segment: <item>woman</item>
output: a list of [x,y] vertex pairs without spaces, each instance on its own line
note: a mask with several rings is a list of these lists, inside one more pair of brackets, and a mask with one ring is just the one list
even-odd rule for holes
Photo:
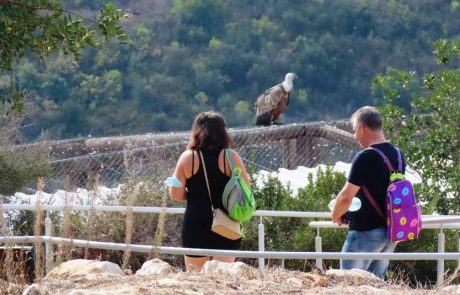
[[[204,159],[211,192],[213,207],[223,209],[222,198],[223,191],[231,175],[229,164],[225,157],[224,148],[232,148],[232,142],[225,128],[224,118],[218,113],[214,112],[204,112],[197,115],[194,121],[191,132],[191,138],[186,151],[182,153],[177,163],[174,176],[178,178],[185,187],[170,187],[170,194],[172,199],[178,201],[187,201],[182,230],[182,247],[194,248],[236,250],[240,248],[241,240],[230,240],[211,231],[212,219],[213,219],[210,201],[200,155],[201,150]],[[200,270],[206,261],[215,260],[226,262],[234,262],[235,257],[221,256],[200,256],[184,255],[185,263],[187,270]],[[242,168],[242,175],[249,187],[250,181],[241,158],[236,151],[231,150],[235,165]]]

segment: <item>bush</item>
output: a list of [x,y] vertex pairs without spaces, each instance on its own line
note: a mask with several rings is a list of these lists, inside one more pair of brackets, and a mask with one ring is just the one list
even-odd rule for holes
[[39,177],[48,175],[52,170],[47,152],[44,146],[36,146],[35,148],[19,151],[13,151],[4,147],[0,147],[0,194],[8,195],[16,192],[23,188],[27,184]]
[[[389,276],[401,276],[410,284],[415,287],[419,284],[435,284],[437,280],[437,261],[433,260],[412,260],[408,261],[391,261]],[[407,253],[414,252],[427,252],[436,253],[438,248],[438,237],[439,231],[432,229],[423,229],[418,240],[408,241],[399,244],[396,248],[395,252],[403,252]],[[445,237],[445,252],[458,252],[458,236],[456,230],[448,230],[444,229]],[[449,261],[445,260],[445,272],[449,275],[453,274],[457,266],[457,261]]]
[[[327,205],[331,198],[329,196],[337,194],[344,184],[346,179],[343,173],[334,172],[329,166],[325,171],[319,168],[315,180],[312,175],[304,175],[307,179],[307,184],[305,188],[301,188],[295,197],[289,186],[285,187],[276,177],[270,177],[264,181],[264,184],[260,189],[254,181],[253,190],[257,204],[257,210],[311,211],[322,212],[328,210]],[[264,218],[265,234],[265,247],[266,251],[296,251],[301,252],[314,251],[315,247],[315,243],[316,231],[308,226],[308,223],[303,218],[276,218],[269,217]],[[341,230],[328,230],[322,232],[324,251],[339,251],[345,235],[345,231]],[[243,240],[242,248],[246,250],[254,250],[258,248],[258,219],[254,218],[244,226],[248,236]],[[296,269],[305,269],[305,262],[297,260],[291,260],[286,262],[285,267]]]
[[[307,185],[299,190],[295,197],[289,186],[284,186],[277,177],[269,177],[260,188],[254,181],[253,190],[255,196],[258,210],[314,211],[319,212],[327,211],[327,205],[331,198],[339,192],[346,180],[345,174],[334,172],[329,167],[324,170],[319,169],[315,180],[312,175],[308,175]],[[291,251],[306,252],[315,251],[315,243],[316,231],[308,226],[308,220],[297,218],[267,218],[263,218],[265,229],[265,251]],[[430,284],[436,281],[436,261],[394,261],[390,262],[389,277],[402,279],[415,286],[419,284]],[[418,240],[399,243],[395,252],[437,252],[438,231],[425,229]],[[327,252],[340,252],[347,232],[345,229],[322,229],[320,234],[322,239],[322,251]],[[258,250],[258,218],[254,218],[249,222],[244,224],[246,236],[242,244],[242,250]],[[455,230],[444,230],[445,236],[445,252],[457,252],[457,234]],[[285,267],[289,269],[304,270],[310,270],[315,267],[310,263],[298,260],[290,260],[285,262]],[[454,273],[457,263],[453,261],[445,261],[445,269],[448,274]],[[339,268],[339,260],[323,260],[324,266],[328,268]],[[255,263],[255,260],[244,260],[250,263]],[[279,264],[278,260],[270,263]]]
[[[458,65],[460,54],[460,43],[440,40],[434,43],[434,51],[437,62],[441,64],[438,71],[426,73],[420,79],[414,71],[402,71],[385,75],[378,75],[374,80],[373,89],[377,92],[381,92],[382,104],[380,108],[390,140],[400,146],[406,157],[406,161],[410,167],[420,175],[423,180],[416,188],[419,201],[424,203],[423,210],[425,214],[435,213],[446,215],[453,215],[460,214],[460,126],[459,122],[460,118],[460,91],[458,86],[460,82],[460,69]],[[403,108],[401,98],[404,92],[411,92],[409,109]],[[422,86],[423,92],[415,91],[411,85]]]
[[[74,219],[72,224],[78,229],[75,233],[75,238],[122,243],[162,246],[180,246],[181,230],[183,215],[122,212],[87,212],[83,214],[73,214]],[[104,205],[133,206],[156,207],[177,207],[177,203],[171,200],[162,182],[166,177],[160,173],[145,176],[128,175],[123,182],[120,195],[110,196],[104,201]],[[151,254],[117,251],[110,251],[108,260],[121,265],[124,268],[128,268],[134,271],[140,268],[147,259],[158,255],[153,250]],[[177,267],[183,266],[182,260],[169,255],[161,255],[161,259],[165,260]],[[80,225],[75,226],[75,221]]]
[[38,177],[43,177],[48,175],[53,171],[50,163],[50,159],[46,145],[38,143],[37,144],[20,147],[16,145],[22,142],[20,127],[24,118],[19,116],[15,117],[4,114],[4,110],[0,107],[0,195],[10,195],[22,189],[25,185],[33,181],[36,181]]

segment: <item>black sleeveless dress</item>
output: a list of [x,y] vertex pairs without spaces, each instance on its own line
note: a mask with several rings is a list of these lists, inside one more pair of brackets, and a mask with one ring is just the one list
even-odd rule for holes
[[[183,247],[190,248],[233,250],[239,249],[241,243],[241,239],[235,240],[230,240],[211,231],[212,221],[212,212],[206,182],[199,152],[195,151],[200,159],[199,164],[194,161],[193,165],[199,165],[198,172],[186,180],[187,196],[187,201],[182,230],[182,241]],[[204,149],[202,151],[206,167],[213,204],[214,208],[219,208],[223,209],[222,196],[225,186],[230,178],[219,170],[218,163],[219,155],[222,149]],[[228,164],[226,169],[229,169]]]

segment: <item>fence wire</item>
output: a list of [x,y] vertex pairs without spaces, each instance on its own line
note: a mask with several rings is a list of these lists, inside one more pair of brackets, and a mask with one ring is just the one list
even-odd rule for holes
[[[87,187],[97,174],[101,186],[114,187],[124,182],[127,176],[143,176],[147,177],[152,174],[161,174],[167,176],[172,174],[178,158],[185,149],[190,137],[190,132],[176,132],[100,138],[80,138],[68,140],[54,141],[47,143],[52,161],[53,172],[45,178],[46,191],[51,192],[58,189],[63,189],[70,180],[74,187]],[[228,130],[233,141],[234,147],[239,153],[247,166],[251,166],[252,171],[264,170],[269,171],[275,171],[280,168],[295,169],[299,166],[314,167],[320,164],[333,165],[338,161],[350,162],[359,147],[351,132],[351,125],[345,121],[335,121],[333,122],[313,122],[264,127],[252,127]]]

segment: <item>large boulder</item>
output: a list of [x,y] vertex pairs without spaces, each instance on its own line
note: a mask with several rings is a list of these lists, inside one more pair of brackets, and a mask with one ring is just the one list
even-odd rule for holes
[[119,276],[124,275],[123,271],[122,271],[118,265],[111,262],[105,261],[90,260],[80,259],[75,259],[63,263],[58,266],[48,273],[46,277],[49,278],[68,279],[85,276],[96,274],[107,274]]
[[166,275],[168,274],[177,272],[178,270],[166,262],[163,261],[157,258],[151,260],[149,260],[144,263],[141,268],[136,272],[135,276],[137,277],[141,276],[156,275]]

